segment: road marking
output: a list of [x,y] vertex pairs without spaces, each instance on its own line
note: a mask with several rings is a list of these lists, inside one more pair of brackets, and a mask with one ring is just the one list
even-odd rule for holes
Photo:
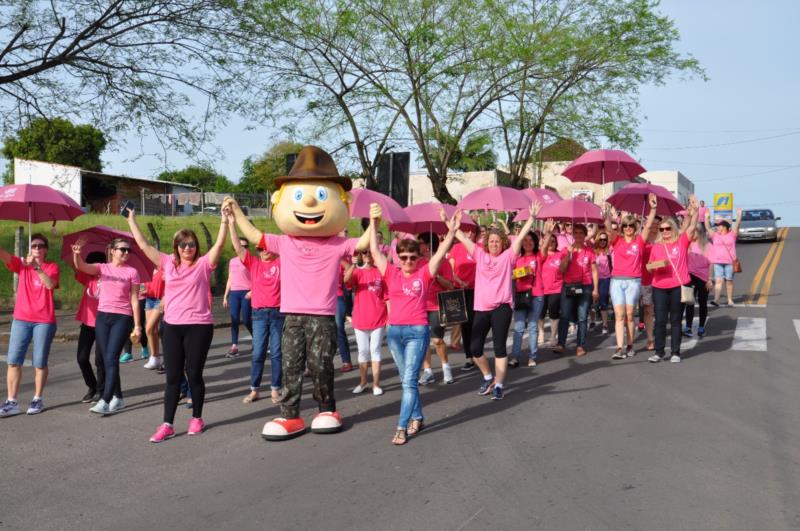
[[739,317],[737,321],[734,337],[731,349],[739,351],[767,351],[767,345],[766,318],[759,318]]
[[794,319],[793,321],[796,332],[798,336],[798,339],[800,339],[800,319]]
[[753,303],[756,301],[758,294],[757,290],[764,274],[768,267],[775,253],[782,232],[782,228],[778,233],[778,240],[771,245],[767,254],[761,264],[753,280],[750,288],[748,297],[745,298],[745,303],[749,302]]
[[765,277],[761,291],[761,295],[757,302],[760,304],[767,304],[775,271],[782,255],[782,254],[788,234],[788,228],[784,228],[783,236],[779,238],[779,244],[769,270]]

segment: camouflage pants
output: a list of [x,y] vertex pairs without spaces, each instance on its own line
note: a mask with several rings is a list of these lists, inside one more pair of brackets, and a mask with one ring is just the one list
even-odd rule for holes
[[334,396],[334,373],[333,360],[336,350],[336,329],[334,316],[287,314],[285,319],[281,343],[282,353],[283,387],[283,398],[281,402],[281,416],[287,418],[298,418],[304,372],[307,363],[313,382],[313,397],[317,401],[320,412],[337,411]]

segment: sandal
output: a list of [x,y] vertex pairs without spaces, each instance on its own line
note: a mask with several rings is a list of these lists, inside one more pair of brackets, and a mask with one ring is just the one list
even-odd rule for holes
[[271,400],[273,404],[277,404],[281,401],[281,397],[280,392],[279,390],[274,389],[272,390],[271,391]]
[[424,421],[421,419],[412,419],[409,424],[407,431],[407,435],[411,436],[415,435],[421,431],[424,427]]
[[243,400],[244,405],[245,404],[249,404],[259,400],[259,394],[256,392],[252,392],[246,396]]
[[397,429],[394,436],[392,440],[392,444],[399,446],[399,445],[403,445],[407,443],[407,434],[406,430],[401,429]]
[[654,343],[650,343],[648,342],[646,346],[646,350],[649,351],[654,351],[655,349]]

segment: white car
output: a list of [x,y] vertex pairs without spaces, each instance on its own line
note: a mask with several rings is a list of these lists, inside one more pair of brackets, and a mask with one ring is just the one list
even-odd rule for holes
[[752,210],[743,210],[737,238],[738,241],[761,240],[776,241],[778,230],[777,221],[781,219],[780,217],[775,217],[771,209],[754,209]]

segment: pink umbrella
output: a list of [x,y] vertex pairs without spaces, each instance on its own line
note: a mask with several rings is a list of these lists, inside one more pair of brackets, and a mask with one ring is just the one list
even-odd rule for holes
[[510,211],[527,210],[531,204],[531,200],[522,192],[513,188],[501,186],[493,186],[476,190],[470,193],[461,200],[457,206],[464,210],[481,210]]
[[[447,226],[440,220],[439,209],[443,208],[447,216],[451,217],[457,209],[455,206],[433,202],[428,202],[409,206],[404,209],[409,221],[389,224],[390,230],[400,231],[408,233],[417,234],[424,232],[433,232],[439,234],[443,234],[447,233]],[[464,215],[461,222],[461,227],[476,230],[477,226],[472,219]]]
[[130,243],[132,249],[126,264],[135,268],[138,272],[142,282],[149,282],[152,278],[152,272],[155,266],[136,243],[131,233],[114,229],[110,227],[100,225],[65,235],[63,239],[61,258],[68,263],[72,264],[72,251],[71,246],[78,240],[82,238],[86,241],[81,250],[81,257],[85,260],[91,252],[100,252],[105,254],[107,244],[116,238],[126,238]]
[[532,201],[537,201],[543,206],[557,202],[562,200],[561,196],[558,193],[548,189],[542,188],[527,188],[520,191]]
[[561,174],[574,182],[586,182],[600,184],[618,181],[630,181],[647,170],[626,153],[620,150],[592,150],[585,153],[573,161]]
[[0,186],[0,219],[22,221],[28,221],[29,227],[29,245],[30,241],[31,224],[50,221],[54,222],[60,220],[72,220],[85,213],[83,208],[65,193],[47,186],[30,184]]
[[[603,216],[600,207],[591,202],[575,199],[570,199],[561,201],[542,207],[537,217],[539,219],[553,219],[557,221],[580,221],[598,223],[603,222]],[[529,218],[529,214],[526,210],[517,215],[514,221],[524,221]]]
[[664,216],[673,216],[685,209],[672,194],[664,187],[647,183],[633,183],[625,186],[607,199],[607,202],[613,206],[618,210],[643,215],[649,212],[648,200],[647,197],[649,193],[654,193],[657,197],[657,214]]
[[370,204],[377,203],[381,206],[383,219],[390,223],[396,223],[409,221],[407,216],[400,204],[390,197],[376,191],[364,189],[354,189],[350,192],[353,198],[350,207],[351,217],[369,218]]

